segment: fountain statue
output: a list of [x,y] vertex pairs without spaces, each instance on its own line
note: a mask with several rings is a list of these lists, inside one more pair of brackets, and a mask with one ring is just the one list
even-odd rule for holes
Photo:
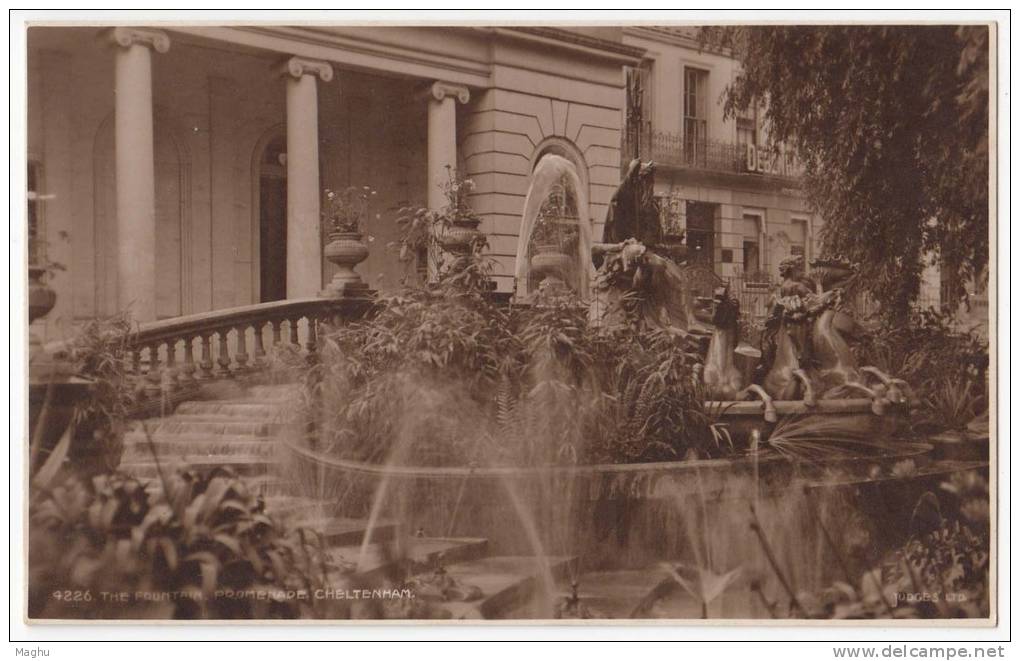
[[569,160],[556,154],[549,153],[542,156],[535,166],[530,187],[525,202],[519,234],[514,276],[517,283],[517,296],[525,300],[530,293],[527,286],[529,272],[536,267],[531,258],[531,246],[543,207],[557,188],[566,188],[565,194],[574,197],[578,217],[574,225],[576,229],[576,238],[568,243],[571,254],[557,254],[551,257],[539,256],[539,269],[550,275],[573,271],[577,272],[576,293],[582,301],[588,298],[592,272],[590,255],[592,250],[590,223],[587,218],[588,201],[587,192],[582,184],[575,165]]
[[806,273],[803,259],[794,255],[780,264],[781,282],[771,304],[756,365],[747,377],[737,366],[736,355],[749,356],[746,344],[739,348],[740,306],[726,284],[715,289],[713,297],[695,298],[684,268],[682,250],[679,264],[664,255],[677,256],[676,246],[659,246],[662,234],[652,188],[654,164],[633,160],[612,200],[605,227],[604,243],[592,243],[592,263],[596,267],[590,304],[590,321],[598,327],[617,327],[627,322],[646,328],[666,329],[686,337],[701,335],[703,356],[702,382],[707,396],[725,410],[723,417],[746,423],[760,414],[766,424],[738,425],[738,432],[756,429],[764,439],[783,415],[828,415],[845,419],[848,431],[864,434],[874,421],[867,418],[884,415],[892,407],[905,408],[915,404],[909,385],[873,367],[859,367],[850,346],[865,332],[844,303],[846,290],[856,276],[853,266],[840,258],[812,260],[810,275]]
[[609,243],[618,243],[629,239],[633,239],[645,245],[655,245],[661,241],[662,231],[657,208],[655,204],[653,187],[655,166],[653,162],[642,162],[635,158],[629,165],[626,174],[611,199],[606,218],[603,240]]

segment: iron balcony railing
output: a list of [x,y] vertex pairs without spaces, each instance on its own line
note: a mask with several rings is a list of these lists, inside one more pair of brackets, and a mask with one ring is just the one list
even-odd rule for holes
[[622,152],[624,164],[633,158],[653,161],[662,165],[713,172],[764,175],[796,179],[803,174],[803,166],[792,153],[769,149],[753,145],[710,140],[697,135],[652,130],[647,121],[640,124],[632,123],[624,134]]

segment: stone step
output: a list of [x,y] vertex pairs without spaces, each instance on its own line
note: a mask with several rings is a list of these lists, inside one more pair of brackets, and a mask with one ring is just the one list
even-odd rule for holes
[[131,434],[138,434],[144,437],[146,430],[150,435],[163,434],[192,434],[243,435],[264,437],[271,435],[274,429],[273,423],[240,419],[222,416],[192,419],[182,416],[172,416],[166,418],[150,419],[145,421],[144,430],[141,424],[133,425],[127,432]]
[[255,385],[249,386],[243,400],[258,402],[276,402],[293,400],[301,396],[301,387],[299,384],[289,383],[290,384],[267,385]]
[[395,541],[370,544],[366,549],[365,558],[361,558],[362,547],[357,544],[336,547],[330,550],[329,554],[333,561],[340,566],[353,567],[357,569],[356,577],[363,580],[370,580],[379,577],[399,561],[408,563],[407,571],[411,574],[433,571],[441,562],[444,567],[454,563],[466,562],[483,558],[488,551],[488,540],[479,538],[429,538],[409,537],[404,539],[403,558],[399,557],[400,550],[396,548]]
[[332,514],[330,505],[314,499],[287,494],[266,495],[266,510],[273,515],[296,525],[305,525],[304,522],[319,520]]
[[[240,475],[248,476],[263,475],[276,462],[259,456],[243,455],[225,455],[208,457],[192,457],[185,460],[173,457],[161,458],[160,466],[166,474],[177,470],[186,468],[199,471],[211,470],[217,467],[226,467],[230,468]],[[154,460],[121,462],[119,469],[124,472],[135,477],[145,479],[157,478],[160,474]]]
[[229,418],[242,418],[253,420],[273,421],[289,414],[288,408],[281,403],[269,403],[245,399],[243,400],[192,400],[181,403],[175,411],[174,416],[209,416]]
[[[314,518],[300,521],[298,525],[315,531],[322,536],[325,543],[331,547],[360,546],[363,541],[367,526],[367,520],[325,516],[318,519]],[[393,539],[397,533],[398,524],[390,521],[380,521],[375,525],[370,542],[376,543],[387,542]]]
[[[678,587],[668,573],[660,568],[589,572],[577,577],[579,601],[583,611],[587,611],[586,618],[617,619],[644,617],[658,600]],[[558,583],[558,603],[562,603],[573,594],[569,579]]]
[[178,457],[186,460],[197,457],[206,457],[240,455],[256,456],[265,459],[274,459],[278,448],[276,444],[265,440],[252,440],[253,437],[239,437],[245,440],[224,440],[215,436],[210,437],[207,435],[201,439],[179,439],[172,437],[158,437],[153,439],[151,443],[147,441],[126,441],[124,447],[123,461],[133,461],[151,457],[154,451],[159,457]]
[[297,486],[291,480],[269,473],[270,474],[255,475],[247,478],[245,481],[249,489],[253,492],[262,495],[267,498],[279,496],[296,496],[298,491]]
[[537,563],[546,563],[554,581],[576,573],[577,557],[556,556],[537,559],[533,556],[493,556],[456,564],[446,567],[447,574],[457,582],[466,586],[477,586],[484,596],[473,601],[449,601],[436,604],[437,608],[447,611],[455,619],[474,619],[479,618],[492,619],[504,617],[517,606],[528,601],[541,586],[543,572]]

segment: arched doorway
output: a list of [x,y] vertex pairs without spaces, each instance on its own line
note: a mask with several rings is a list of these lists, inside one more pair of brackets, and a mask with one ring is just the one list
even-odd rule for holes
[[259,302],[265,302],[286,299],[287,218],[286,137],[281,133],[277,133],[264,143],[258,156],[257,183],[259,230]]

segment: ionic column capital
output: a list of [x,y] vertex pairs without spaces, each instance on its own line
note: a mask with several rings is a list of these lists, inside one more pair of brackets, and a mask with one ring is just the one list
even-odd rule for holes
[[292,76],[296,79],[300,79],[303,75],[316,75],[324,82],[330,82],[334,76],[334,71],[332,65],[325,61],[313,60],[295,56],[287,60],[281,67],[281,73]]
[[166,53],[170,47],[170,38],[166,33],[160,30],[125,26],[121,26],[110,29],[109,37],[112,42],[121,47],[126,48],[137,44],[147,46],[159,53]]
[[436,81],[430,86],[429,91],[430,96],[437,101],[441,101],[445,99],[447,95],[453,96],[462,104],[467,104],[470,99],[470,91],[466,86],[442,81]]

